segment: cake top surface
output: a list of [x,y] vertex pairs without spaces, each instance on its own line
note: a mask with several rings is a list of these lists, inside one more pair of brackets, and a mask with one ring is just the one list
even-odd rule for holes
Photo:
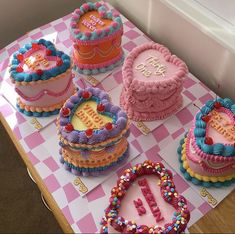
[[133,49],[126,59],[124,63],[123,70],[124,84],[130,82],[141,85],[147,84],[152,85],[161,84],[166,85],[174,82],[178,80],[182,81],[184,77],[188,72],[187,66],[184,62],[174,55],[172,55],[168,49],[162,45],[156,43],[150,42],[137,47]]
[[71,64],[70,61],[70,57],[61,51],[58,51],[54,46],[52,42],[44,40],[45,39],[41,39],[37,41],[33,41],[27,44],[23,47],[18,50],[13,56],[11,63],[10,72],[11,77],[13,81],[22,82],[26,82],[28,83],[33,81],[46,80],[57,76],[65,72],[69,69]]
[[89,2],[82,5],[82,6],[74,11],[71,21],[71,34],[73,39],[77,41],[94,41],[113,35],[121,29],[122,31],[122,21],[119,14],[108,11],[105,6],[98,2],[95,3]]
[[195,118],[194,128],[194,132],[195,142],[200,149],[205,153],[211,155],[226,157],[235,157],[235,105],[230,99],[226,98],[225,99],[217,98],[218,99],[208,101],[201,109],[197,114]]
[[144,163],[135,165],[134,167],[126,169],[117,181],[116,185],[111,191],[111,195],[108,208],[105,211],[105,215],[102,220],[101,233],[109,233],[110,226],[121,233],[181,233],[186,227],[190,217],[189,211],[187,208],[187,201],[183,196],[179,195],[172,179],[172,173],[168,170],[160,163],[154,163],[150,161],[145,161]]
[[110,102],[109,97],[107,93],[97,88],[91,88],[81,89],[67,100],[60,112],[60,115],[58,121],[59,133],[63,140],[67,140],[68,144],[72,145],[76,148],[80,149],[93,148],[99,148],[102,143],[106,144],[111,144],[116,141],[117,143],[126,132],[128,128],[128,121],[126,113],[120,109],[120,107],[114,105]]

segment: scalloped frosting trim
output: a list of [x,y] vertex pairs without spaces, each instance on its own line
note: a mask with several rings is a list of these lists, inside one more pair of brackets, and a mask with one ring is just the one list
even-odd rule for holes
[[[71,64],[70,57],[66,54],[61,51],[57,50],[52,42],[42,39],[41,39],[37,41],[31,41],[33,42],[27,44],[23,47],[18,50],[13,56],[10,67],[10,74],[11,78],[17,82],[31,82],[41,80],[48,80],[56,76],[65,72],[70,68]],[[31,73],[25,72],[21,66],[21,65],[25,60],[24,56],[28,54],[30,54],[37,51],[41,49],[42,45],[47,51],[51,51],[49,56],[57,57],[60,61],[60,64],[52,68],[44,70],[45,71],[39,71],[43,73],[41,74],[40,74],[35,71]]]
[[[180,59],[176,56],[171,54],[169,50],[164,46],[157,43],[151,42],[149,42],[135,48],[130,52],[125,61],[122,69],[123,79],[123,83],[126,88],[127,89],[134,90],[138,90],[150,92],[163,92],[165,91],[167,93],[169,89],[172,89],[172,87],[180,87],[182,86],[185,75],[188,73],[188,69],[185,63]],[[138,80],[134,79],[133,70],[133,64],[135,60],[136,57],[142,52],[149,49],[153,49],[156,50],[161,53],[162,53],[167,62],[169,62],[175,65],[179,68],[179,71],[175,73],[173,77],[166,80],[162,79],[159,79],[153,82],[145,82]]]
[[[154,163],[150,161],[145,161],[144,163],[135,165],[134,167],[125,170],[124,172],[117,181],[117,185],[111,190],[111,196],[109,200],[109,206],[106,208],[104,217],[102,218],[101,225],[100,233],[104,234],[108,233],[108,225],[110,225],[117,231],[123,233],[166,233],[180,233],[184,231],[190,218],[190,213],[187,207],[187,201],[183,196],[178,194],[173,181],[172,174],[169,170],[164,167],[162,163]],[[149,227],[145,225],[137,225],[133,220],[127,220],[123,217],[119,216],[119,213],[121,202],[125,195],[128,191],[128,189],[137,178],[143,175],[152,175],[150,174],[156,175],[160,180],[160,186],[161,194],[163,198],[166,202],[171,204],[176,210],[176,212],[174,212],[172,222],[166,224],[162,227],[157,225]]]
[[28,82],[24,82],[24,81],[19,82],[15,80],[11,77],[9,78],[11,78],[11,82],[16,86],[32,86],[41,84],[45,84],[61,78],[61,79],[65,77],[66,76],[70,75],[72,72],[72,65],[67,71],[63,73],[48,80],[40,80]]
[[[121,18],[119,14],[114,14],[110,11],[107,11],[106,7],[102,4],[99,2],[94,3],[90,2],[86,3],[84,3],[80,8],[76,9],[73,13],[70,24],[71,36],[73,40],[77,43],[89,43],[94,41],[94,43],[100,42],[103,38],[105,41],[108,37],[112,37],[114,33],[115,34],[123,31],[123,26]],[[78,29],[77,27],[80,17],[89,11],[97,11],[102,20],[102,18],[104,18],[109,19],[113,21],[109,26],[104,28],[105,29],[95,29],[92,31],[87,31],[83,32]]]
[[[66,100],[66,99],[58,103],[51,106],[41,107],[37,106],[33,106],[27,105],[21,101],[19,97],[17,97],[17,105],[18,105],[20,109],[25,110],[29,112],[50,112],[61,108]],[[76,92],[76,88],[74,88],[74,92]]]
[[[118,158],[118,160],[107,165],[99,167],[93,168],[87,168],[77,167],[72,164],[65,161],[64,162],[63,156],[60,161],[64,166],[66,170],[71,171],[71,173],[75,175],[88,176],[97,176],[99,175],[108,173],[111,170],[113,170],[121,165],[126,162],[127,159],[129,155],[129,147],[127,147],[125,152]],[[60,153],[61,155],[61,151],[60,149]]]
[[234,144],[220,144],[220,143],[209,145],[205,143],[205,139],[207,131],[206,127],[208,123],[205,123],[202,119],[202,117],[208,115],[215,107],[214,108],[215,103],[220,103],[221,107],[227,109],[231,111],[231,113],[226,113],[229,117],[229,118],[233,120],[233,125],[235,122],[235,104],[233,104],[232,100],[231,100],[227,98],[223,99],[219,98],[217,99],[208,101],[201,109],[196,115],[193,127],[192,128],[193,134],[192,138],[193,142],[193,146],[198,154],[199,155],[203,158],[207,159],[208,160],[225,162],[223,161],[235,161],[235,149]]
[[127,102],[126,97],[127,96],[122,93],[121,92],[120,102],[120,106],[126,111],[129,118],[135,121],[152,121],[158,119],[158,120],[166,118],[173,114],[175,112],[181,107],[183,103],[183,99],[181,95],[180,95],[178,99],[176,99],[176,102],[172,104],[173,105],[169,107],[165,110],[162,110],[158,112],[141,112],[134,110],[131,103]]
[[[104,65],[98,65],[98,67],[91,69],[85,69],[78,67],[75,63],[73,68],[75,72],[77,72],[81,74],[90,75],[94,75],[100,73],[105,73],[105,72],[113,70],[116,67],[123,63],[124,59],[124,54],[122,50],[121,56],[118,56],[118,58],[115,63],[115,60],[113,60],[113,63],[108,62],[106,63],[101,63]],[[87,63],[87,67],[89,67],[92,65],[88,65]],[[81,65],[80,63],[79,65]],[[107,65],[108,64],[110,65]]]
[[214,183],[219,182],[223,182],[230,181],[235,178],[235,173],[231,175],[227,176],[206,176],[200,175],[192,170],[189,166],[188,161],[187,163],[186,146],[187,138],[185,138],[183,144],[180,146],[182,147],[181,156],[182,165],[183,167],[191,177],[195,178],[200,181],[206,182],[210,182]]
[[117,159],[122,156],[126,151],[128,147],[128,143],[125,139],[125,143],[122,145],[120,145],[120,144],[116,147],[115,152],[108,153],[104,153],[107,157],[101,159],[100,160],[98,156],[94,159],[89,159],[89,155],[87,158],[79,159],[79,155],[77,155],[74,158],[66,148],[62,148],[62,150],[61,154],[65,161],[79,168],[92,168],[103,167],[108,165],[119,160]]

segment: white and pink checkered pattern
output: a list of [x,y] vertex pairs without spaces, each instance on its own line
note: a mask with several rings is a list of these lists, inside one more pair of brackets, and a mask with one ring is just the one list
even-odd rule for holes
[[[108,203],[110,189],[115,185],[117,177],[123,170],[129,166],[146,159],[150,159],[154,161],[161,161],[169,168],[173,170],[175,182],[179,192],[188,199],[189,207],[191,211],[191,225],[213,208],[203,199],[190,183],[187,183],[177,172],[175,165],[175,161],[167,159],[168,165],[160,155],[163,155],[162,151],[166,152],[166,146],[173,142],[177,145],[180,136],[187,131],[196,112],[195,107],[191,104],[167,120],[161,125],[146,136],[142,134],[134,124],[131,125],[131,134],[129,139],[132,146],[141,154],[139,156],[119,170],[107,180],[96,184],[95,188],[86,195],[82,197],[77,187],[73,183],[75,176],[64,170],[59,162],[58,155],[56,155],[50,150],[58,144],[58,140],[55,136],[56,127],[54,122],[39,131],[35,131],[34,127],[30,125],[26,118],[15,110],[4,97],[0,95],[0,110],[25,151],[31,162],[43,180],[58,206],[75,232],[92,233],[96,232],[100,229],[99,222],[103,214],[104,204]],[[69,38],[69,22],[72,15],[68,15],[34,30],[23,36],[0,51],[0,94],[5,94],[2,88],[4,83],[10,84],[7,70],[10,56],[23,45],[33,39],[38,39],[42,37],[53,41],[60,50],[70,53],[72,44]],[[193,102],[200,101],[202,104],[215,95],[211,91],[192,75],[189,75],[185,80],[183,93]],[[144,34],[129,21],[126,18],[122,17],[124,24],[123,47],[126,55],[135,47],[150,40]],[[122,82],[121,66],[101,82],[98,87],[107,91],[111,90]],[[84,85],[83,81],[78,84]]]

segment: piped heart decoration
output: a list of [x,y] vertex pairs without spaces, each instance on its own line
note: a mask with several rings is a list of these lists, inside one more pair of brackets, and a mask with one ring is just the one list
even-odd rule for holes
[[81,89],[68,100],[64,105],[60,112],[60,116],[58,120],[59,133],[61,137],[61,141],[70,142],[74,147],[79,148],[86,148],[88,144],[90,148],[91,147],[96,147],[96,142],[98,145],[101,141],[103,144],[107,144],[107,142],[112,143],[114,139],[117,141],[121,139],[126,132],[129,126],[127,117],[126,113],[121,110],[120,107],[113,105],[109,100],[108,94],[101,90],[97,88],[89,88],[85,89]]
[[[125,170],[118,180],[116,185],[111,191],[111,195],[108,208],[105,211],[105,215],[102,219],[101,223],[102,225],[100,233],[108,233],[109,227],[107,226],[111,225],[116,231],[123,233],[180,233],[184,231],[190,218],[190,214],[188,209],[186,200],[183,196],[179,195],[175,187],[172,177],[172,173],[168,170],[160,163],[154,163],[150,161],[145,161],[144,163],[135,165],[134,167]],[[152,226],[142,225],[137,224],[134,220],[128,220],[124,217],[121,217],[119,213],[122,205],[122,201],[130,188],[133,182],[143,175],[149,176],[150,175],[155,175],[159,178],[160,182],[160,187],[161,195],[166,203],[168,203],[172,205],[176,211],[172,215],[172,223],[167,223],[161,227],[156,224]],[[156,220],[162,220],[159,215],[159,209],[161,208],[156,207],[156,203],[147,184],[143,180],[137,182],[142,186],[146,186],[141,188],[142,191],[145,196],[147,201],[150,206],[151,204],[151,210]],[[139,199],[133,203],[138,208],[140,208],[142,201]],[[139,209],[138,212],[145,214],[146,210],[144,209]]]
[[235,106],[231,100],[227,98],[223,99],[219,98],[214,100],[208,101],[205,106],[201,108],[196,117],[194,132],[195,141],[198,146],[203,152],[216,155],[229,157],[230,156],[235,156],[235,151],[234,147],[235,139],[235,121],[234,117],[235,113]]
[[17,52],[13,55],[13,59],[11,63],[10,73],[13,82],[28,82],[40,80],[47,80],[51,78],[55,77],[65,72],[70,66],[70,57],[62,52],[57,50],[54,46],[52,42],[43,39],[39,39],[41,40],[31,42],[27,44]]
[[122,28],[122,22],[120,16],[112,13],[111,11],[107,11],[105,6],[98,2],[95,3],[90,2],[84,3],[81,7],[75,10],[72,17],[70,27],[71,25],[71,30],[72,36],[75,41],[78,40],[83,41],[100,39],[105,37],[111,35]]

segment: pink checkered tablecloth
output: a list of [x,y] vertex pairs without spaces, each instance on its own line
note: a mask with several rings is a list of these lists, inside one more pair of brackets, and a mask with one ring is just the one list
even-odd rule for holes
[[[59,156],[57,150],[58,140],[56,136],[56,128],[55,121],[39,131],[35,131],[34,127],[28,123],[25,117],[16,111],[15,109],[3,95],[0,95],[0,110],[12,130],[21,144],[33,165],[49,190],[58,206],[71,226],[75,233],[92,233],[97,232],[100,228],[99,223],[103,214],[104,204],[108,204],[108,199],[110,190],[115,184],[117,177],[123,169],[121,168],[109,178],[96,186],[94,189],[84,196],[80,193],[78,187],[74,184],[75,176],[64,170],[59,162]],[[160,156],[162,151],[173,142],[179,142],[180,137],[187,131],[194,116],[197,110],[192,104],[192,102],[197,102],[201,105],[214,96],[213,92],[191,74],[185,80],[183,93],[191,100],[191,104],[170,118],[146,136],[142,134],[138,128],[133,124],[131,126],[131,133],[129,139],[132,146],[139,152],[139,156],[124,166],[124,168],[147,159],[155,161],[162,161],[165,166],[173,170],[174,176],[174,180],[179,192],[188,199],[191,212],[190,226],[209,211],[212,207],[207,200],[200,196],[198,191],[181,177],[181,175],[174,171],[175,167],[170,160],[166,161]],[[8,74],[8,65],[12,54],[22,46],[33,39],[38,39],[42,37],[53,41],[60,50],[70,53],[72,43],[69,37],[69,25],[71,14],[66,16],[34,30],[15,41],[0,51],[0,94],[4,94],[4,90],[1,89],[4,83],[12,87]],[[135,47],[150,40],[139,29],[124,17],[122,17],[124,25],[124,32],[122,45],[126,55]],[[122,80],[121,66],[98,85],[99,88],[109,91],[121,84]],[[84,85],[84,82],[79,82],[80,85]],[[230,190],[225,194],[229,194]]]

